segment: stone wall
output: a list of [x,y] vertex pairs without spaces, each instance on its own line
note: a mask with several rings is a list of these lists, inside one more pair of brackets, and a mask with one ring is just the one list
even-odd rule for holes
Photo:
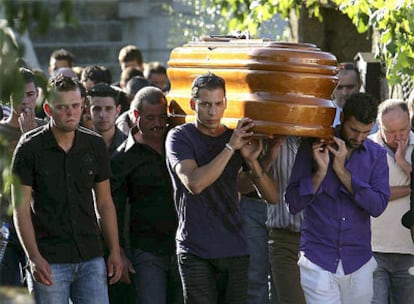
[[[127,44],[133,44],[139,47],[143,53],[144,61],[160,61],[165,64],[169,57],[170,50],[167,46],[169,16],[162,9],[162,5],[169,1],[151,0],[79,0],[74,2],[73,15],[77,20],[77,25],[69,25],[61,28],[57,20],[53,20],[50,31],[46,34],[37,34],[31,33],[31,37],[41,68],[47,72],[49,57],[53,50],[60,48],[64,48],[73,52],[76,58],[75,65],[84,66],[91,64],[97,64],[106,66],[111,70],[113,79],[116,80],[119,76],[120,71],[117,58],[120,49]],[[50,7],[51,11],[57,10],[55,3],[50,0]]]

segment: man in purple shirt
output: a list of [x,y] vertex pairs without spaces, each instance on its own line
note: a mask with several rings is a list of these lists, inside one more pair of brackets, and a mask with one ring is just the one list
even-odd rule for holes
[[370,216],[378,217],[385,209],[390,195],[388,177],[389,179],[386,151],[368,138],[377,115],[377,102],[369,95],[362,93],[355,93],[348,98],[341,115],[341,124],[336,129],[336,135],[331,143],[324,140],[315,141],[307,140],[303,141],[297,155],[289,184],[286,191],[286,199],[290,212],[295,214],[303,210],[304,220],[302,225],[299,263],[301,275],[301,284],[308,304],[319,303],[370,303],[373,295],[373,272],[377,266],[371,250]]

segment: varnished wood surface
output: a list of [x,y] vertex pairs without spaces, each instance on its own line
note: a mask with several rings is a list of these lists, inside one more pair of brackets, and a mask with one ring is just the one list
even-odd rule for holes
[[190,43],[172,51],[168,65],[168,75],[171,82],[171,89],[167,97],[173,125],[194,120],[194,114],[189,105],[190,94],[192,81],[198,76],[209,71],[223,77],[226,82],[226,92],[228,105],[222,122],[232,129],[236,126],[238,119],[245,117],[251,117],[256,123],[255,132],[271,135],[275,134],[320,137],[329,138],[333,136],[332,122],[335,116],[335,108],[330,99],[334,88],[337,82],[337,70],[336,57],[329,53],[322,52],[315,46],[311,44],[302,44],[256,41],[236,41],[232,43],[230,41],[219,41]]

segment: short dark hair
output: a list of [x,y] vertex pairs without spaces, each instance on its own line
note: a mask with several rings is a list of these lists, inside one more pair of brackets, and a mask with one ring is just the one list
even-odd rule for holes
[[112,81],[111,73],[110,70],[103,66],[93,65],[89,65],[84,68],[81,75],[81,80],[84,81],[88,80],[88,79],[94,82],[95,84],[102,83],[110,84]]
[[167,101],[165,96],[161,89],[151,86],[147,86],[149,87],[145,87],[138,91],[130,105],[130,109],[137,110],[138,110],[139,114],[141,111],[142,113],[143,103],[146,102],[150,104],[159,104],[163,102],[164,102],[166,107],[167,107]]
[[126,67],[121,73],[120,78],[120,82],[121,82],[126,85],[128,81],[132,78],[136,76],[140,76],[144,77],[144,75],[143,71],[136,67]]
[[143,64],[143,57],[141,52],[136,46],[132,45],[127,45],[120,50],[118,58],[119,62],[126,62],[134,60],[138,62],[138,64]]
[[119,103],[119,91],[110,85],[105,83],[99,83],[92,87],[91,89],[87,90],[87,96],[92,97],[112,97],[114,100],[116,107]]
[[151,85],[149,81],[143,77],[141,76],[134,76],[127,82],[126,86],[125,91],[129,98],[133,98],[138,91],[144,87],[150,86]]
[[152,61],[154,62],[150,62],[145,65],[144,74],[145,77],[148,78],[154,73],[157,74],[163,74],[167,75],[167,71],[166,67],[159,62],[157,61]]
[[29,69],[22,67],[20,69],[19,67],[19,72],[23,79],[26,84],[32,82],[34,82],[34,72]]
[[344,122],[354,117],[358,122],[365,124],[369,124],[375,121],[377,117],[378,111],[378,103],[376,99],[371,95],[367,93],[354,93],[348,97],[343,108],[343,116]]
[[[27,84],[32,83],[36,86],[35,82],[34,81],[34,73],[30,69],[22,67],[20,67],[19,70],[19,75],[17,79],[14,80],[23,86]],[[22,87],[20,92],[11,92],[10,99],[12,100],[10,100],[12,104],[17,105],[23,97],[22,92],[24,92],[24,87]]]
[[214,74],[214,73],[209,72],[207,73],[199,76],[193,81],[191,91],[191,98],[194,99],[198,99],[199,97],[199,91],[202,89],[212,90],[217,89],[222,89],[226,94],[225,83],[225,82],[223,78]]
[[[57,74],[56,76],[50,78],[48,85],[48,96],[49,103],[54,100],[53,99],[53,94],[57,93],[58,92],[64,92],[73,91],[79,89],[80,92],[82,97],[86,96],[85,95],[85,90],[82,84],[75,78],[70,77],[66,77],[61,74]],[[49,100],[50,98],[53,100]]]
[[51,55],[50,58],[54,58],[56,60],[64,60],[68,61],[70,67],[72,67],[72,66],[74,62],[74,57],[73,53],[65,49],[61,48],[61,49],[54,50]]

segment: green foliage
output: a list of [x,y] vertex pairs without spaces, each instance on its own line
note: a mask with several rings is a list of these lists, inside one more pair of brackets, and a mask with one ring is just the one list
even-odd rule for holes
[[272,18],[275,14],[279,14],[284,18],[288,18],[292,10],[298,17],[301,9],[306,9],[309,15],[317,18],[322,22],[321,7],[326,6],[331,6],[335,7],[348,16],[355,26],[359,33],[366,33],[372,29],[379,35],[376,46],[376,56],[381,59],[387,69],[387,76],[390,83],[395,84],[399,82],[402,75],[407,75],[414,77],[414,5],[413,0],[296,0],[212,0],[203,2],[205,6],[220,8],[220,13],[225,19],[230,20],[228,26],[230,30],[248,30],[252,35],[256,34],[262,23]]
[[22,48],[18,46],[12,31],[11,29],[4,20],[0,20],[0,100],[7,101],[12,92],[21,92],[23,87],[23,83],[15,80],[20,78],[16,65],[16,60],[21,57],[22,52]]
[[[169,39],[169,47],[175,47],[204,35],[214,34],[217,35],[227,35],[233,32],[245,32],[247,29],[252,36],[258,35],[280,40],[287,40],[290,34],[288,29],[278,27],[278,21],[280,24],[280,18],[273,10],[275,0],[254,2],[246,0],[230,1],[221,1],[219,5],[215,5],[216,1],[212,0],[174,0],[171,5],[164,4],[164,9],[170,14],[172,27]],[[240,26],[245,17],[247,12],[251,11],[257,5],[259,5],[248,18],[245,26]],[[264,22],[259,24],[256,20],[260,18]],[[233,18],[232,11],[235,11],[237,16]],[[260,3],[266,6],[261,8]],[[265,24],[267,20],[271,24]],[[299,4],[301,1],[295,0]]]
[[[66,0],[54,1],[53,3],[58,5],[58,13],[52,16],[50,12],[50,1],[5,0],[0,0],[0,12],[4,12],[4,19],[0,19],[0,101],[7,103],[11,95],[16,96],[16,100],[20,100],[24,87],[24,82],[18,70],[19,66],[19,60],[22,56],[23,52],[23,47],[16,38],[16,34],[24,34],[29,27],[33,31],[44,33],[50,28],[51,18],[56,18],[61,25],[69,23],[76,23],[72,13],[72,0]],[[0,137],[0,162],[1,178],[4,183],[3,187],[0,191],[0,202],[3,195],[8,196],[11,183],[18,186],[18,183],[10,172],[10,167],[11,151],[9,151],[8,143]]]
[[377,33],[376,55],[384,63],[387,69],[387,76],[390,83],[394,84],[398,83],[403,75],[411,76],[414,81],[414,13],[413,0],[375,0],[343,1],[335,0],[338,4],[341,11],[348,15],[355,25],[360,33],[366,32],[371,26]]

